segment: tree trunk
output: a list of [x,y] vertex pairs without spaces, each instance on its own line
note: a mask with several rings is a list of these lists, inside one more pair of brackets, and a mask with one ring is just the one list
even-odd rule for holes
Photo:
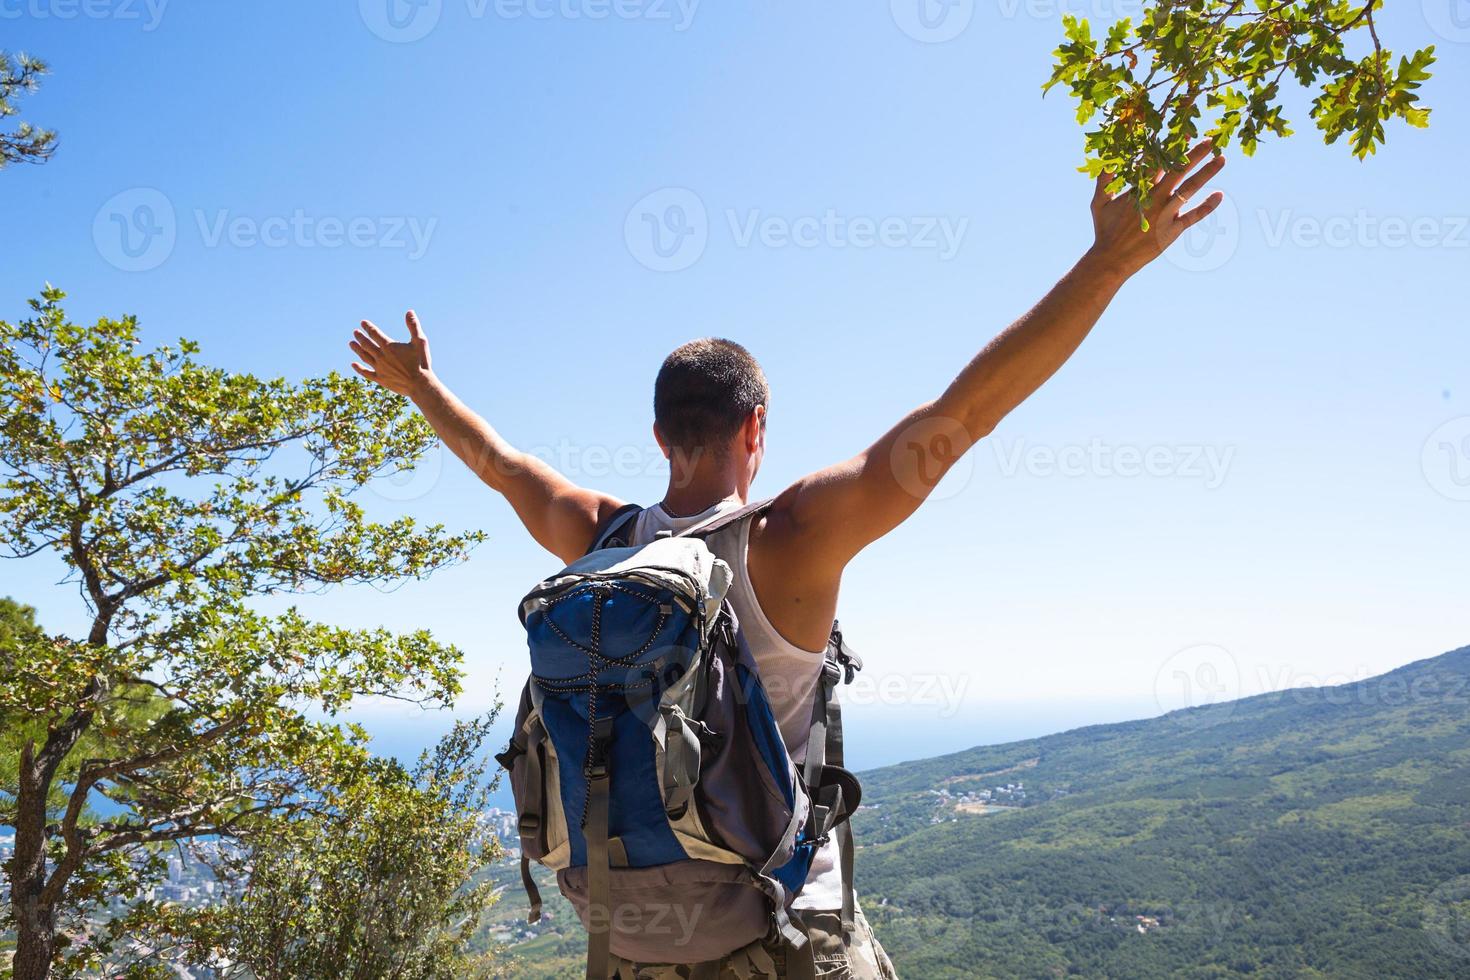
[[46,771],[35,759],[34,743],[27,743],[21,751],[16,808],[15,849],[10,866],[10,891],[18,943],[12,966],[14,980],[46,980],[50,975],[56,940],[55,907],[42,901],[46,878]]
[[13,960],[12,967],[14,980],[46,980],[50,977],[55,945],[54,923],[48,922],[40,923],[40,928],[31,928],[29,924],[22,924],[18,931],[18,947]]

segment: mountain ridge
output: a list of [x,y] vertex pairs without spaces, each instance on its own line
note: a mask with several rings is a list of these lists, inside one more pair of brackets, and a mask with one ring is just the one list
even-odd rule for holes
[[951,977],[1448,977],[1470,973],[1470,654],[1469,645],[1367,678],[1322,687],[1292,688],[1132,721],[1084,727],[1042,737],[976,748],[864,772],[865,804],[857,819],[859,893],[902,975]]

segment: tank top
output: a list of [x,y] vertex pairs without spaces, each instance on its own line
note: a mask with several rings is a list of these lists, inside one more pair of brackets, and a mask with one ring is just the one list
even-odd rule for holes
[[[811,651],[795,646],[779,634],[759,604],[749,575],[747,557],[752,519],[746,517],[706,537],[706,543],[712,552],[730,566],[733,575],[728,597],[754,659],[788,752],[799,767],[804,759],[812,716],[813,700],[825,651]],[[841,882],[835,837],[818,851],[806,882],[793,905],[799,909],[831,910],[841,907]],[[732,497],[692,516],[673,516],[660,503],[641,512],[633,529],[632,544],[641,545],[653,541],[662,530],[676,533],[742,505]]]

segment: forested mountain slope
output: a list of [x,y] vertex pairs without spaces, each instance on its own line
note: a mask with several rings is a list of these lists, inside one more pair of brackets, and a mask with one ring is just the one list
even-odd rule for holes
[[1361,978],[1470,976],[1470,652],[1470,646],[1356,684],[1280,692],[1135,722],[1091,727],[1033,740],[977,749],[865,773],[865,808],[858,816],[858,881],[865,908],[904,977],[1107,977],[1131,980],[1236,976]]

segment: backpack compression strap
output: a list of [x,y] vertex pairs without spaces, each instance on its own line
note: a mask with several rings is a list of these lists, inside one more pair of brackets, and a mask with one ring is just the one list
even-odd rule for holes
[[[802,772],[804,782],[813,798],[810,813],[812,837],[834,834],[838,844],[842,890],[841,922],[844,935],[851,935],[855,922],[854,871],[854,847],[849,819],[857,804],[860,791],[855,780],[850,775],[834,784],[824,785],[824,769],[829,766],[841,768],[844,764],[841,706],[835,690],[839,683],[851,683],[855,674],[863,665],[861,658],[846,646],[838,623],[834,621],[814,697],[812,720]],[[717,515],[682,532],[679,536],[706,537],[742,520],[764,513],[772,505],[772,498],[749,503],[732,511]]]
[[631,545],[631,538],[636,526],[636,519],[644,508],[637,504],[626,504],[615,512],[600,528],[586,554],[611,547],[626,547]]
[[855,904],[853,883],[854,845],[851,834],[850,817],[857,802],[855,781],[848,777],[850,793],[845,794],[841,780],[834,785],[825,785],[824,771],[828,766],[841,768],[844,764],[841,706],[835,690],[839,683],[850,683],[863,665],[860,657],[846,646],[838,623],[834,621],[813,701],[813,712],[803,769],[803,780],[813,798],[812,817],[814,838],[834,833],[838,845],[842,893],[841,924],[845,935],[850,935],[854,926]]
[[716,515],[679,533],[677,537],[706,537],[752,515],[756,515],[767,511],[773,502],[772,498],[746,504],[732,511]]
[[609,754],[612,735],[612,719],[605,717],[593,719],[592,738],[584,771],[587,782],[587,796],[585,817],[582,827],[586,850],[588,914],[587,980],[605,980],[609,975],[611,932],[611,918],[609,826],[610,791],[609,778]]
[[[631,546],[637,518],[645,508],[637,504],[626,504],[614,513],[601,527],[587,550],[587,555],[606,548]],[[767,499],[746,504],[736,510],[716,515],[679,533],[675,536],[704,537],[747,517],[768,509],[773,500]]]

